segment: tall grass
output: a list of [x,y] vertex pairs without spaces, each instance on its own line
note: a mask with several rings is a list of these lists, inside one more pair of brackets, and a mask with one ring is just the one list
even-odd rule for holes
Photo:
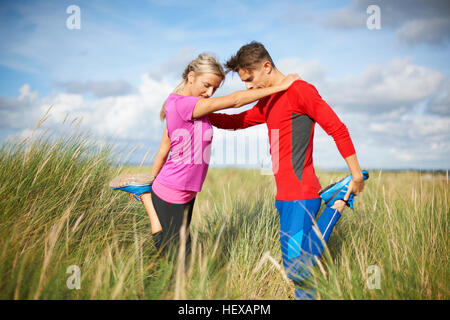
[[[50,139],[45,133],[32,139],[3,143],[0,151],[0,299],[292,299],[294,286],[287,278],[282,267],[279,239],[279,217],[274,205],[275,187],[273,177],[262,175],[256,170],[210,169],[202,192],[197,196],[191,228],[192,245],[191,254],[186,262],[174,253],[160,256],[154,247],[148,219],[143,206],[136,201],[129,201],[125,194],[109,191],[108,181],[121,172],[141,172],[150,170],[144,167],[116,167],[114,160],[115,155],[111,147],[97,147],[84,133],[74,133]],[[363,193],[358,197],[355,211],[346,210],[332,235],[324,256],[313,270],[309,285],[314,287],[319,299],[449,299],[448,180],[436,174],[428,180],[419,172],[393,173],[373,171]],[[66,271],[73,264],[81,269],[81,289],[68,289],[67,279],[72,275]],[[380,289],[371,289],[367,284],[369,266],[378,266],[380,273]],[[327,185],[345,173],[318,172],[322,185]]]
[[[373,172],[366,189],[358,199],[358,209],[353,213],[345,214],[329,244],[328,259],[325,259],[326,270],[323,274],[315,270],[315,285],[321,297],[327,299],[446,299],[450,297],[449,250],[448,232],[449,222],[448,176],[424,174],[419,172],[391,173]],[[368,283],[373,278],[369,266],[376,266],[380,272],[379,288],[372,288]]]

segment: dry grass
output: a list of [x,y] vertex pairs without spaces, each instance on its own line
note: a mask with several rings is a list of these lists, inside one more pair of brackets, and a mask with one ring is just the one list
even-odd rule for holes
[[[51,140],[46,138],[44,133],[41,137],[4,144],[0,149],[0,275],[0,299],[293,299],[293,288],[281,266],[278,214],[274,206],[275,185],[272,176],[260,175],[258,170],[210,169],[203,190],[196,199],[191,229],[192,253],[188,261],[174,253],[160,257],[154,248],[147,216],[142,205],[136,201],[130,202],[125,194],[109,191],[108,184],[111,178],[123,172],[147,172],[149,167],[114,167],[112,148],[98,147],[84,135],[76,133]],[[311,283],[320,299],[449,299],[449,255],[448,230],[449,220],[448,177],[444,175],[413,172],[390,172],[372,171],[364,193],[358,198],[355,211],[345,211],[332,235],[324,256],[312,271]],[[70,265],[79,265],[81,272],[81,289],[68,290],[66,282],[70,274],[65,272]],[[371,265],[380,270],[380,289],[370,289],[367,282]],[[321,184],[325,185],[341,177],[344,173],[319,172]]]

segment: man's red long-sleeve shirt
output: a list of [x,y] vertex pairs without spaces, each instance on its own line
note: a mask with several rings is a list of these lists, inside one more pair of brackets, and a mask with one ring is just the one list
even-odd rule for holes
[[314,86],[302,80],[297,80],[287,90],[262,99],[251,109],[241,113],[232,115],[217,113],[210,114],[209,118],[212,125],[224,129],[241,129],[266,122],[268,128],[272,165],[277,187],[276,200],[301,200],[319,197],[318,192],[321,188],[320,184],[313,167],[313,149],[314,127],[316,122],[333,138],[341,155],[345,158],[356,153],[347,128],[340,120],[331,108],[321,97]]

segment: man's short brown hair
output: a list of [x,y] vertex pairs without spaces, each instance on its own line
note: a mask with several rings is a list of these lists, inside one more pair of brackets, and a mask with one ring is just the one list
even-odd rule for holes
[[254,69],[256,64],[264,60],[269,61],[275,68],[273,61],[268,52],[262,44],[253,40],[252,42],[241,47],[238,52],[227,61],[225,64],[228,73],[230,71],[236,72],[240,69],[250,70]]

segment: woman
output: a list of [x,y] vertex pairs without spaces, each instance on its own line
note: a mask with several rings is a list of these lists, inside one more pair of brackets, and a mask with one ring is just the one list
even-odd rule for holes
[[[225,73],[221,65],[214,56],[207,54],[200,54],[197,59],[191,61],[182,74],[182,81],[168,97],[161,110],[161,120],[166,119],[166,125],[159,150],[152,169],[152,174],[150,178],[142,176],[127,176],[115,190],[121,190],[129,192],[142,201],[150,217],[156,248],[161,248],[169,243],[178,243],[181,227],[185,228],[187,239],[187,249],[189,245],[189,236],[187,230],[191,220],[193,208],[197,193],[201,190],[208,169],[213,131],[207,115],[216,111],[229,108],[238,108],[280,91],[286,90],[294,81],[299,79],[298,75],[287,75],[280,85],[267,88],[238,91],[226,96],[214,98],[210,98],[225,79]],[[167,160],[170,151],[172,156]]]

